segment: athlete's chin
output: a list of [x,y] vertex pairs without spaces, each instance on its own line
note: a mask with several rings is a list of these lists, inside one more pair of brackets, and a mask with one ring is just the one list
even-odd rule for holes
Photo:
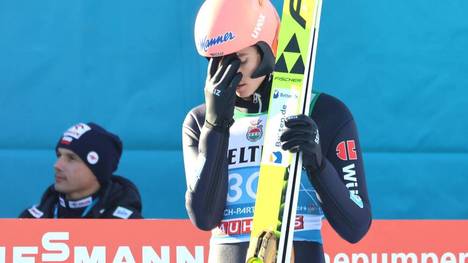
[[64,182],[55,182],[54,187],[57,192],[62,193],[64,194],[68,192],[68,189],[67,184],[66,186]]
[[250,97],[254,94],[251,92],[247,91],[243,89],[237,89],[236,91],[236,95],[244,100],[249,101],[253,98]]

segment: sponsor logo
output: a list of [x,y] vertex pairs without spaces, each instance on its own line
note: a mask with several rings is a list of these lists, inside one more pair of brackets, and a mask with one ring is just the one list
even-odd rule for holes
[[253,219],[252,218],[249,218],[245,219],[228,221],[220,222],[222,223],[218,226],[222,233],[229,236],[234,235],[249,234],[253,225],[252,224]]
[[357,153],[355,147],[355,140],[347,140],[339,143],[336,148],[336,153],[338,158],[345,161],[352,160],[357,160]]
[[[224,211],[224,216],[227,217],[229,216],[234,217],[234,216],[238,218],[243,215],[245,217],[250,217],[253,215],[254,211],[254,204],[250,206],[239,207],[227,208]],[[255,199],[255,196],[252,196],[252,199]],[[256,177],[258,178],[258,173]]]
[[288,99],[292,98],[292,95],[287,93],[281,92],[277,90],[276,89],[273,95],[274,100],[275,99],[279,98]]
[[[342,168],[343,176],[346,186],[350,193],[350,198],[358,207],[363,208],[364,206],[362,199],[359,195],[358,184],[356,176],[356,168],[354,162]],[[355,140],[344,140],[339,143],[336,148],[336,154],[339,159],[345,161],[353,161],[358,159],[357,155],[356,148]]]
[[25,246],[24,242],[17,245],[0,246],[0,262],[158,262],[162,263],[177,262],[203,262],[204,254],[204,246],[167,245],[159,246],[146,245],[142,246],[129,245],[128,242],[123,244],[116,244],[112,239],[107,242],[114,244],[106,244],[94,245],[91,243],[93,239],[85,240],[89,244],[84,244],[82,239],[75,240],[71,239],[72,232],[46,232],[40,238],[39,243],[34,246]]
[[280,122],[277,133],[275,144],[276,147],[281,147],[282,145],[280,138],[286,126],[285,125],[287,109],[287,105],[283,104],[280,110],[281,116]]
[[297,83],[302,81],[302,79],[301,78],[285,77],[275,76],[275,78],[273,79],[277,80],[287,82]]
[[344,175],[343,177],[346,183],[347,184],[345,184],[350,193],[350,199],[357,205],[361,208],[363,208],[363,204],[362,200],[359,195],[358,184],[356,176],[355,168],[355,164],[354,163],[347,166],[343,167],[342,171]]
[[[335,262],[381,262],[398,263],[437,262],[444,263],[448,262],[459,263],[465,263],[468,257],[468,253],[439,252],[413,252],[401,253],[403,252],[370,253],[374,250],[369,249],[369,251],[356,253],[352,253],[350,248],[348,253],[338,253],[330,254],[324,253],[326,263]],[[384,244],[384,241],[379,241],[378,244]],[[388,250],[386,247],[383,251]],[[400,249],[404,246],[400,246]],[[393,249],[397,251],[397,248]]]
[[[231,236],[234,235],[250,234],[253,226],[253,219],[251,218],[244,218],[246,219],[241,219],[221,222],[218,227],[221,232],[225,235]],[[295,230],[299,230],[304,229],[304,216],[296,216],[296,218],[294,228]]]
[[282,162],[282,153],[279,151],[275,151],[277,152],[273,152],[271,156],[270,161],[275,162],[273,163],[281,164]]
[[357,205],[359,206],[357,207],[363,208],[364,206],[363,202],[359,195],[354,194],[351,190],[350,193],[350,199]]
[[36,218],[41,218],[43,216],[43,212],[36,208],[38,207],[34,206],[32,208],[28,209],[29,213]]
[[69,201],[69,204],[70,208],[80,208],[89,206],[92,202],[92,197],[89,197],[82,200],[76,201]]
[[99,156],[96,152],[92,151],[88,153],[87,158],[88,163],[92,164],[92,165],[96,164],[99,160]]
[[275,99],[279,97],[279,91],[277,90],[276,89],[273,95],[274,100]]
[[252,120],[250,123],[251,126],[249,126],[247,131],[246,136],[247,140],[251,142],[255,142],[262,138],[263,134],[263,125],[261,125],[262,120],[260,119],[256,119],[258,120]]
[[113,216],[124,219],[128,219],[133,213],[134,212],[126,208],[120,206],[119,205],[113,213]]
[[[302,56],[298,40],[294,33],[283,51],[278,53],[280,53],[279,57],[276,62],[275,67],[275,71],[278,72],[298,74],[304,74],[305,68],[304,60]],[[297,80],[302,81],[301,78],[292,78],[294,83]]]
[[258,38],[262,30],[265,23],[266,17],[265,15],[261,14],[260,14],[257,20],[257,22],[253,32],[252,32],[251,36],[256,39]]
[[258,146],[253,146],[245,147],[230,149],[228,151],[228,159],[229,165],[248,163],[255,163],[260,160],[262,149],[263,151],[263,146],[260,146],[256,145]]
[[235,39],[235,36],[233,32],[227,32],[224,34],[222,34],[209,39],[206,37],[201,40],[200,39],[199,45],[202,50],[206,51],[211,47],[223,44],[227,42],[229,42]]
[[73,126],[66,131],[63,135],[64,138],[61,139],[64,140],[71,142],[74,139],[79,139],[80,137],[91,129],[88,125],[83,123],[79,123],[79,124]]
[[303,29],[306,29],[306,20],[302,17],[300,13],[301,9],[301,0],[296,1],[292,0],[290,3],[289,8],[290,14]]
[[295,224],[294,228],[295,230],[299,230],[304,229],[304,216],[296,216]]
[[220,95],[221,97],[221,90],[215,88],[214,90],[213,88],[213,93],[214,95],[219,97]]

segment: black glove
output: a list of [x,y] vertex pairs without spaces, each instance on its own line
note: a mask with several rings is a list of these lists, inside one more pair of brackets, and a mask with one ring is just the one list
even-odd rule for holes
[[242,74],[237,72],[240,66],[240,61],[236,54],[232,54],[227,56],[211,58],[208,67],[207,77],[204,91],[205,95],[206,111],[205,122],[208,126],[225,131],[234,123],[233,119],[236,89],[242,78]]
[[319,133],[317,125],[311,118],[305,115],[297,115],[288,117],[285,122],[285,126],[287,127],[279,139],[283,142],[282,149],[284,150],[288,150],[293,153],[302,151],[303,165],[309,172],[311,174],[316,172],[322,168],[323,161],[322,152],[321,150]]

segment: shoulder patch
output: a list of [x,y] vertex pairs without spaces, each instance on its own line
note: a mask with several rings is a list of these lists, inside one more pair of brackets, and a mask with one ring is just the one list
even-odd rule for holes
[[34,205],[34,206],[29,209],[28,210],[31,215],[36,218],[40,218],[45,214],[41,211]]
[[126,208],[119,206],[115,209],[115,210],[112,215],[116,217],[124,219],[128,219],[133,213],[134,212]]

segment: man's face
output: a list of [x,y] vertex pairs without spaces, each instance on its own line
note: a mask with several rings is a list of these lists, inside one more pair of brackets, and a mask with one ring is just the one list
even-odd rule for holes
[[57,153],[57,159],[54,166],[55,172],[55,189],[59,192],[65,194],[68,199],[79,199],[90,195],[96,192],[100,187],[99,183],[93,173],[78,155],[77,156],[74,152],[64,148],[58,148]]

